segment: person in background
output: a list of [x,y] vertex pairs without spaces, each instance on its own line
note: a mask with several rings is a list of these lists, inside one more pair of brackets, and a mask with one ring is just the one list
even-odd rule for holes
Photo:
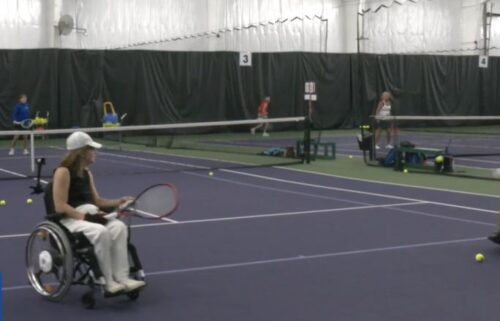
[[[262,120],[267,119],[268,115],[268,109],[271,98],[267,95],[260,103],[258,107],[258,119]],[[254,127],[250,130],[253,136],[254,134],[255,136],[256,131],[261,128],[263,128],[263,132],[262,136],[267,137],[270,135],[267,132],[268,127],[268,123],[263,122]]]
[[[378,127],[376,130],[375,140],[375,144],[376,149],[380,149],[379,141],[383,130],[386,132],[386,141],[385,148],[392,149],[393,147],[391,144],[391,129],[392,125],[391,122],[383,120],[377,120]],[[391,116],[391,106],[393,99],[392,94],[387,91],[382,93],[381,98],[379,102],[376,110],[375,115],[381,117],[387,117]]]
[[[26,130],[21,125],[22,122],[30,118],[29,106],[27,103],[28,99],[26,94],[21,94],[19,97],[19,101],[16,105],[12,118],[15,130]],[[18,138],[19,140],[19,135],[15,135],[12,140],[10,149],[8,155],[13,156],[15,153],[15,148]],[[30,153],[27,148],[27,144],[28,140],[27,135],[23,135],[23,146],[24,150],[23,154],[26,155]]]

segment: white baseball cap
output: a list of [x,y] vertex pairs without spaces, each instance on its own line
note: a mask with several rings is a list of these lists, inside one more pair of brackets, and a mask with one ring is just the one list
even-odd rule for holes
[[82,148],[86,146],[89,146],[95,148],[101,148],[103,145],[92,140],[92,138],[86,133],[81,131],[77,131],[75,132],[74,132],[67,138],[66,145],[67,150],[74,150]]

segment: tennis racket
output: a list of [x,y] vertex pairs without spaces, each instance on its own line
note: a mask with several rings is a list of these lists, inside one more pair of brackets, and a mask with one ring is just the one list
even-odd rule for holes
[[21,127],[25,129],[29,129],[31,128],[33,124],[33,120],[31,119],[26,119],[20,122],[14,121],[14,124],[20,125]]
[[156,220],[161,219],[174,213],[179,205],[179,198],[177,190],[175,186],[171,184],[166,183],[164,184],[158,184],[150,186],[141,192],[136,198],[121,205],[116,212],[105,215],[105,218],[112,218],[133,215],[145,219],[151,219]]

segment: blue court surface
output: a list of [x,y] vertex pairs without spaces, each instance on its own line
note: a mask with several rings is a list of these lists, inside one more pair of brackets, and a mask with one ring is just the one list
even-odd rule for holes
[[[287,168],[264,167],[216,170],[212,177],[205,171],[147,172],[131,175],[96,175],[96,184],[103,197],[134,195],[150,184],[168,182],[177,185],[181,199],[180,209],[171,217],[178,223],[133,220],[132,237],[146,271],[148,286],[134,303],[124,297],[105,299],[98,296],[96,310],[85,310],[80,304],[80,297],[87,289],[75,285],[61,302],[53,303],[42,299],[27,283],[24,253],[27,236],[44,216],[42,196],[35,196],[33,206],[25,205],[32,182],[28,180],[0,181],[2,197],[8,204],[0,209],[0,248],[2,255],[0,270],[3,275],[3,320],[10,320],[149,320],[215,320],[220,321],[291,320],[427,320],[498,320],[498,280],[500,276],[500,249],[485,238],[495,227],[499,200],[495,197],[400,186],[314,174]],[[121,155],[118,165],[115,155],[101,154],[95,166],[127,166],[132,167],[151,166],[173,160],[165,156],[143,154],[143,161]],[[480,252],[486,256],[485,263],[476,263],[473,256]],[[174,161],[190,162],[194,160],[175,157]]]

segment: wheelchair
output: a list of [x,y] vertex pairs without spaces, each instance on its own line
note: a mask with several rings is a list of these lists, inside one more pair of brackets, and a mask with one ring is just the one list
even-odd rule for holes
[[[82,232],[72,233],[60,222],[61,215],[55,213],[52,195],[52,183],[49,183],[45,189],[44,201],[47,214],[44,221],[38,224],[28,238],[25,253],[28,280],[35,291],[45,298],[51,301],[59,301],[63,299],[72,285],[80,285],[87,286],[91,288],[81,296],[81,301],[84,307],[92,310],[96,305],[95,295],[100,292],[106,297],[110,297],[104,290],[104,280],[92,245]],[[135,247],[130,241],[130,227],[129,229],[128,247],[130,267],[130,277],[139,280],[144,280],[145,275]],[[140,290],[117,294],[128,296],[133,302],[139,298]],[[44,190],[38,184],[38,191]]]

